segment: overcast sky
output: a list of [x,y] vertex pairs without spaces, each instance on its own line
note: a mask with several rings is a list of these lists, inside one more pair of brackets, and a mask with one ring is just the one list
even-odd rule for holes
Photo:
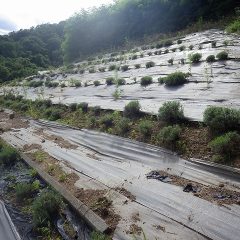
[[74,13],[79,11],[83,8],[87,9],[94,6],[99,6],[103,4],[107,4],[113,2],[113,0],[4,0],[1,2],[0,13],[0,34],[3,34],[21,29],[29,28],[36,25],[44,23],[56,23],[60,21],[68,18],[74,14]]

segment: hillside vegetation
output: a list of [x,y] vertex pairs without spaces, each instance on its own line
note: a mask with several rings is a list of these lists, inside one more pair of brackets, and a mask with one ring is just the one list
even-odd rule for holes
[[[3,82],[24,77],[35,74],[39,70],[62,65],[64,60],[65,63],[69,63],[103,51],[114,49],[123,46],[127,46],[130,41],[142,40],[146,37],[154,34],[175,32],[195,23],[201,27],[205,21],[214,20],[219,20],[226,16],[233,15],[239,1],[231,0],[201,0],[197,1],[185,0],[117,0],[111,5],[103,6],[87,11],[83,10],[66,21],[58,24],[44,24],[28,30],[21,30],[5,36],[0,36],[0,82]],[[229,31],[239,32],[239,19],[229,29]]]

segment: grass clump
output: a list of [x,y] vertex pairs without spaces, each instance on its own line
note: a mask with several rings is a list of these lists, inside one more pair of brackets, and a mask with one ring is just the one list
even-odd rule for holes
[[73,103],[69,105],[69,108],[71,112],[73,112],[77,110],[77,103]]
[[110,65],[108,69],[110,71],[119,70],[119,67],[117,65],[113,64],[114,65]]
[[195,63],[199,63],[202,57],[202,54],[198,53],[194,53],[196,54],[191,54],[189,57],[189,59],[191,62],[197,64]]
[[118,122],[117,120],[116,126],[116,130],[117,134],[122,135],[120,136],[124,136],[130,129],[130,120],[127,118],[121,118]]
[[144,76],[146,77],[142,77],[140,82],[141,86],[145,87],[153,83],[153,81],[152,77],[148,76]]
[[59,109],[55,109],[49,108],[51,109],[47,109],[45,113],[45,116],[51,121],[55,121],[59,119],[61,119],[61,115],[63,114],[63,111]]
[[146,139],[150,137],[152,133],[153,129],[153,123],[151,121],[147,120],[142,120],[139,124],[138,129],[140,134],[143,139]]
[[165,102],[162,107],[159,108],[159,115],[158,113],[159,120],[169,123],[178,123],[183,121],[184,119],[183,107],[182,106],[179,102],[175,101],[171,101],[169,102]]
[[94,231],[94,232],[91,233],[91,240],[111,240],[111,238],[110,237],[103,234],[99,232]]
[[89,73],[95,73],[97,71],[93,68],[90,68],[89,71]]
[[135,64],[134,67],[135,65],[135,69],[139,69],[141,66],[141,64]]
[[104,67],[100,67],[99,70],[101,72],[105,72],[106,68]]
[[88,104],[89,103],[83,102],[79,104],[78,107],[78,108],[82,110],[83,113],[87,113],[88,111]]
[[139,101],[132,101],[130,102],[125,106],[124,111],[124,116],[130,118],[134,118],[139,116],[140,115],[140,111],[141,107]]
[[183,45],[179,47],[179,49],[180,51],[184,51],[186,48],[187,47]]
[[100,81],[96,80],[93,82],[94,86],[99,86],[100,85]]
[[47,226],[48,222],[53,222],[54,219],[59,215],[60,211],[64,206],[61,196],[56,193],[56,192],[50,190],[48,191],[43,191],[40,196],[35,199],[32,206],[33,220],[34,226],[39,227],[43,226]]
[[109,85],[113,85],[114,84],[114,80],[116,80],[112,77],[110,77],[106,79],[106,84]]
[[150,68],[155,66],[155,63],[152,61],[150,61],[146,63],[146,68]]
[[223,52],[219,52],[216,57],[217,59],[221,61],[221,60],[224,61],[222,60],[227,60],[228,58],[228,53],[225,51],[221,51]]
[[212,141],[211,141],[209,145],[214,153],[216,154],[214,157],[214,161],[227,162],[234,160],[232,159],[240,154],[240,147],[239,149],[240,143],[240,135],[236,132],[229,132],[225,134],[216,138]]
[[215,62],[215,56],[214,55],[210,55],[206,58],[206,62],[210,63]]
[[5,144],[6,143],[0,142],[0,165],[3,165],[5,167],[10,167],[14,165],[20,158],[19,154],[18,153],[15,149],[10,146]]
[[117,80],[116,84],[119,85],[125,85],[126,84],[126,80],[124,78],[121,78],[117,79]]
[[168,60],[168,62],[170,65],[174,65],[173,64],[174,59],[172,58]]
[[40,188],[40,184],[39,180],[37,180],[32,183],[20,183],[16,184],[15,189],[16,193],[16,197],[18,201],[20,201],[24,199],[28,199],[33,197],[34,193],[36,193]]
[[103,116],[100,118],[100,125],[101,123],[104,127],[105,128],[109,128],[113,126],[114,124],[114,118],[112,114],[107,114]]
[[121,70],[124,72],[129,70],[129,66],[127,65],[123,65],[122,67],[121,65]]
[[219,107],[211,106],[206,109],[204,113],[204,122],[210,129],[213,133],[223,133],[225,132],[239,130],[240,128],[240,111],[223,107]]
[[185,84],[188,80],[187,81],[187,77],[185,73],[180,72],[176,72],[171,74],[170,74],[166,77],[164,79],[164,83],[168,86],[177,86]]
[[157,138],[158,142],[166,147],[171,149],[175,149],[177,145],[177,141],[178,141],[180,137],[181,129],[178,125],[174,125],[176,126],[169,126],[165,127],[161,130],[157,136]]
[[229,25],[228,26],[226,29],[227,32],[230,33],[236,33],[240,34],[240,19],[237,19]]

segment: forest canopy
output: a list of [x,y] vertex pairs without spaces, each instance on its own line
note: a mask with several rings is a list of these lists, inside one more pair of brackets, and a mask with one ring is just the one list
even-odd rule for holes
[[233,14],[235,8],[240,5],[240,0],[115,0],[113,4],[92,9],[89,11],[83,10],[64,22],[57,24],[44,24],[28,30],[21,30],[5,36],[0,36],[0,82],[2,82],[35,74],[37,70],[60,66],[63,62],[68,63],[79,60],[104,50],[111,49],[124,45],[127,41],[138,40],[150,35],[160,33],[167,33],[180,30],[200,19],[203,21],[208,20],[217,20],[225,16]]

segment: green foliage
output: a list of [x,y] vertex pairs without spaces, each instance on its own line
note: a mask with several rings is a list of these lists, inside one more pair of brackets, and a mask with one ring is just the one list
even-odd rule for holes
[[29,83],[29,87],[37,88],[38,87],[43,86],[43,83],[45,82],[41,81],[32,81]]
[[61,209],[64,205],[62,199],[56,192],[50,190],[46,190],[42,192],[41,191],[41,195],[35,199],[32,206],[33,220],[34,225],[37,227],[47,226],[48,222],[53,222],[57,215],[59,215]]
[[124,71],[128,71],[129,70],[129,66],[127,65],[123,65],[122,67],[121,65],[121,70]]
[[117,120],[116,127],[116,131],[119,135],[124,136],[130,129],[130,120],[127,118],[121,118],[118,122]]
[[189,50],[193,50],[194,46],[192,45],[190,45],[189,48]]
[[88,104],[89,103],[83,102],[79,104],[78,107],[78,108],[82,110],[83,113],[87,113],[88,111]]
[[99,70],[101,72],[105,72],[106,68],[104,67],[100,67]]
[[213,55],[209,55],[206,59],[207,62],[210,63],[215,62],[215,56]]
[[212,48],[216,48],[216,46],[217,42],[215,41],[211,42],[211,44]]
[[116,84],[119,85],[125,85],[126,84],[126,80],[123,78],[119,78],[118,80],[117,78]]
[[167,77],[166,76],[163,80],[166,85],[171,87],[172,86],[177,86],[185,84],[187,82],[187,78],[185,73],[180,72],[176,72],[171,74],[170,73]]
[[206,109],[204,113],[204,123],[210,128],[213,133],[222,133],[230,131],[232,131],[240,129],[240,111],[238,110],[231,109],[222,107],[217,107],[211,106]]
[[115,80],[113,77],[110,77],[106,79],[106,84],[109,85],[113,85]]
[[96,80],[93,82],[94,86],[99,86],[100,85],[100,81]]
[[150,61],[146,63],[146,68],[150,68],[155,66],[155,63],[152,61]]
[[229,33],[236,33],[240,34],[240,19],[237,19],[233,22],[228,26],[227,25],[226,31]]
[[184,51],[186,48],[187,47],[183,45],[179,47],[179,49],[180,51]]
[[32,198],[34,193],[36,193],[40,188],[40,184],[39,180],[37,180],[32,183],[20,183],[16,184],[15,188],[17,200],[20,201],[21,201],[28,198]]
[[114,123],[114,119],[112,114],[105,114],[107,115],[103,115],[100,119],[100,124],[104,125],[105,129],[106,128],[112,127]]
[[191,54],[189,57],[189,59],[191,62],[197,64],[195,63],[199,63],[202,57],[202,54],[198,53],[194,53],[196,54]]
[[95,73],[96,72],[95,68],[90,68],[89,71],[89,73]]
[[139,69],[141,66],[141,64],[136,64],[134,65],[136,69]]
[[140,81],[141,86],[145,87],[153,83],[152,77],[148,76],[143,77],[141,79],[141,83]]
[[55,121],[61,118],[62,113],[63,115],[63,110],[59,109],[55,109],[51,108],[52,109],[47,109],[45,112],[45,116],[51,121]]
[[124,111],[124,116],[130,118],[134,118],[140,115],[140,111],[141,107],[139,101],[132,101],[130,102],[125,106]]
[[153,123],[151,121],[147,120],[143,120],[139,123],[138,128],[139,132],[141,136],[141,137],[145,139],[151,136],[153,129]]
[[177,44],[182,44],[182,40],[180,39],[178,39],[177,42]]
[[171,149],[175,149],[176,147],[177,141],[178,141],[180,137],[181,129],[178,125],[174,126],[169,126],[165,127],[162,129],[161,130],[157,136],[157,140],[166,147]]
[[178,123],[183,121],[184,119],[183,107],[182,106],[179,102],[173,101],[169,101],[171,102],[165,102],[162,107],[159,108],[159,115],[158,113],[159,120],[164,121],[168,123]]
[[110,71],[119,70],[119,67],[117,65],[113,64],[114,65],[110,65],[108,69]]
[[71,111],[73,112],[77,110],[77,103],[73,103],[69,105],[70,112]]
[[81,81],[75,81],[75,87],[78,88],[82,86],[82,85]]
[[6,167],[10,167],[14,165],[20,158],[19,154],[18,153],[15,149],[10,146],[5,144],[2,142],[0,142],[0,165],[2,165]]
[[91,239],[92,240],[111,240],[111,238],[99,232],[93,231],[95,232],[92,232],[90,237]]
[[219,52],[216,57],[218,60],[227,60],[228,58],[228,53],[225,51],[221,51],[223,52]]
[[168,60],[168,63],[172,65],[173,65],[173,63],[174,59],[172,58]]
[[239,149],[240,143],[240,135],[236,132],[229,132],[225,134],[216,138],[212,141],[210,142],[209,146],[210,146],[212,150],[216,155],[215,159],[221,160],[229,162],[229,161],[234,160],[232,159],[240,154],[240,147]]

